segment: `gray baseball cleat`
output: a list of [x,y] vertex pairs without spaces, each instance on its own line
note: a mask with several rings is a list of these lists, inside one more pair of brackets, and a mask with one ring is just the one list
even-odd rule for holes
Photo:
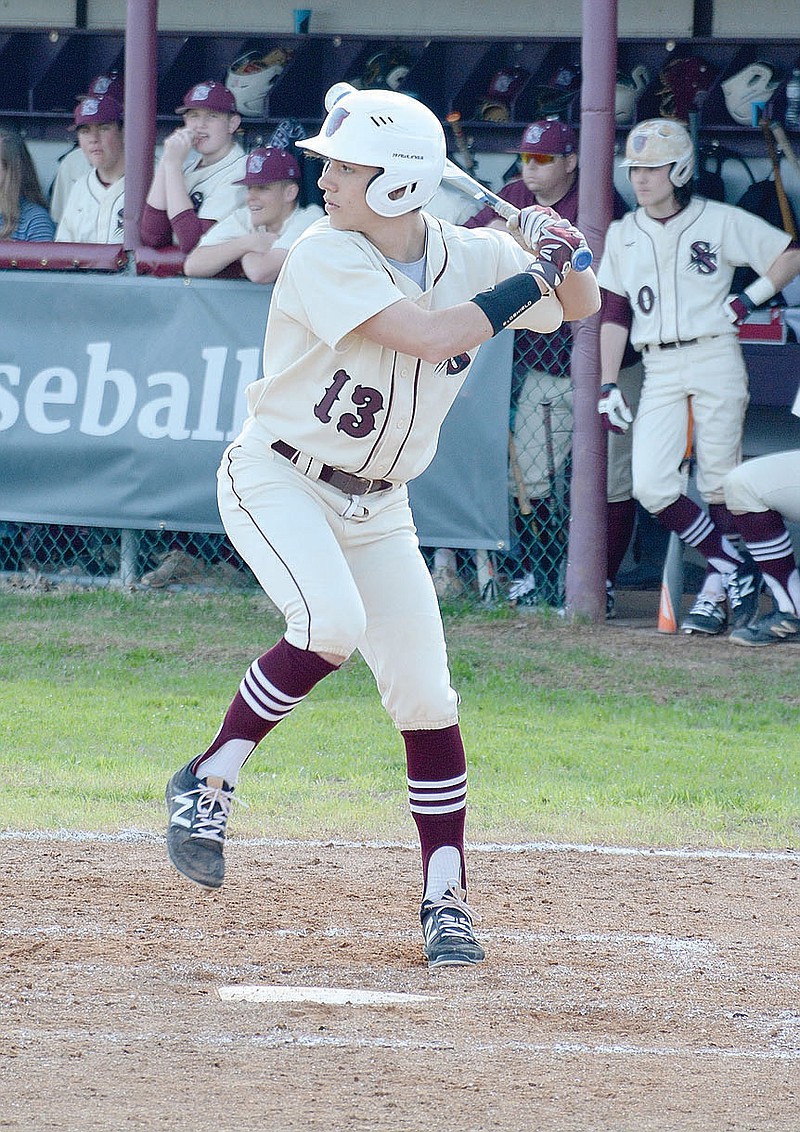
[[784,641],[800,641],[800,617],[794,614],[776,609],[765,616],[731,633],[729,638],[734,644],[752,647],[761,647],[780,643]]
[[726,605],[724,599],[718,602],[707,596],[700,594],[681,624],[681,632],[688,634],[698,633],[709,635],[719,635],[725,631],[728,619]]
[[486,954],[474,935],[473,927],[474,911],[465,903],[466,892],[458,885],[453,882],[440,899],[423,901],[420,916],[424,940],[423,953],[428,962],[429,969],[445,966],[464,965],[474,965],[484,960]]
[[169,817],[166,839],[168,852],[173,865],[183,876],[206,889],[217,889],[223,884],[225,868],[223,850],[233,793],[233,789],[221,779],[210,776],[206,781],[195,776],[187,764],[173,775],[166,788],[166,801]]
[[745,558],[732,573],[726,576],[724,580],[730,611],[730,626],[735,630],[745,627],[757,616],[759,609],[759,600],[763,582],[761,571],[750,554],[745,552]]

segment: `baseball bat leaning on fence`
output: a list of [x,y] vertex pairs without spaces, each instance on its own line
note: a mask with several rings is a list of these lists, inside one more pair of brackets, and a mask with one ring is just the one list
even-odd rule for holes
[[770,128],[777,143],[780,147],[784,155],[792,166],[798,176],[800,176],[800,162],[786,133],[782,125],[775,122],[770,122]]
[[528,492],[518,459],[513,433],[509,431],[509,458],[512,475],[517,495],[519,511],[521,515],[526,516],[530,515],[532,511]]
[[[507,220],[519,215],[520,210],[488,189],[453,162],[447,159],[443,179],[448,184],[483,204],[493,209],[498,215]],[[591,250],[587,247],[582,247],[574,251],[571,262],[574,270],[581,271],[588,269],[592,265],[593,257]]]
[[446,120],[452,130],[457,146],[458,152],[464,163],[464,167],[467,173],[472,174],[474,173],[476,165],[475,159],[471,151],[462,127],[460,123],[461,115],[457,110],[447,115]]
[[776,147],[771,124],[766,118],[762,118],[760,122],[761,127],[772,168],[776,190],[784,231],[788,233],[795,242],[798,238],[797,229],[789,200],[785,188],[782,177],[779,158]]
[[[669,538],[662,574],[657,628],[660,633],[677,633],[685,582],[684,563],[684,544],[675,532],[671,532]],[[681,469],[688,470],[691,460],[693,444],[693,419],[690,404],[687,428],[687,442],[684,456],[681,462]]]
[[545,400],[540,403],[545,442],[545,450],[549,492],[549,501],[554,521],[559,534],[563,533],[563,526],[566,521],[566,512],[559,497],[556,484],[556,468],[555,463],[552,418],[552,402]]

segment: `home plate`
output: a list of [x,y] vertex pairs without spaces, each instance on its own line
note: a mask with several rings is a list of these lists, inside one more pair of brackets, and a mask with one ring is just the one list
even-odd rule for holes
[[412,1005],[429,1002],[431,997],[397,992],[386,992],[353,988],[288,986],[278,985],[224,986],[217,989],[221,1000],[229,1002],[302,1002],[339,1005]]

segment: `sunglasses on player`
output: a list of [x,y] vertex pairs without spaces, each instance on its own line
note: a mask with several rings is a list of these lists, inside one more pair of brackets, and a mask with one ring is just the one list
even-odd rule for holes
[[532,162],[539,165],[548,165],[554,162],[557,156],[561,155],[538,153],[526,153],[520,155],[522,163],[525,164]]

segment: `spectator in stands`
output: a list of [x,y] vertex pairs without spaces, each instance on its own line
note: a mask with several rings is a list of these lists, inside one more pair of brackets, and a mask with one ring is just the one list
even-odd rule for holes
[[0,239],[20,241],[52,241],[55,230],[55,226],[48,212],[46,203],[31,156],[21,135],[12,128],[0,126]]
[[90,169],[72,188],[56,231],[56,242],[109,244],[120,243],[123,237],[124,164],[123,106],[111,94],[85,97],[75,108],[73,129],[77,132],[78,142],[89,163]]
[[[59,158],[57,172],[50,189],[50,215],[57,225],[63,214],[69,194],[74,184],[88,174],[91,168],[85,154],[76,140],[75,145]],[[90,82],[85,92],[75,96],[77,103],[88,97],[100,97],[108,93],[124,106],[124,80],[116,71],[96,76]]]
[[[537,335],[527,331],[516,331],[511,416],[516,476],[512,476],[511,489],[522,511],[531,511],[516,518],[523,556],[509,591],[512,603],[539,604],[541,588],[552,591],[553,577],[542,588],[541,548],[530,544],[536,530],[552,530],[551,497],[543,405],[550,404],[552,454],[558,478],[568,485],[572,435],[572,385],[570,375],[572,336],[568,322],[552,335]],[[500,196],[520,209],[536,205],[551,207],[573,225],[577,223],[578,201],[578,137],[570,125],[554,119],[541,119],[527,125],[516,150],[522,171],[498,191]],[[632,536],[636,511],[630,483],[630,455],[616,453],[616,446],[630,447],[629,439],[615,436],[609,442],[607,614],[613,617],[614,601],[613,583]],[[637,401],[642,372],[636,353],[630,350],[622,374],[629,400]],[[463,222],[465,227],[494,226],[505,230],[506,222],[488,206]],[[625,201],[614,189],[612,207],[614,219],[629,210]],[[520,500],[520,479],[527,491],[528,500]],[[544,551],[552,561],[557,548],[555,544]],[[439,589],[447,585],[447,578],[438,578]],[[558,574],[557,561],[550,572]]]
[[234,183],[246,186],[246,204],[215,224],[202,236],[198,245],[189,254],[184,265],[185,275],[195,277],[211,277],[224,273],[226,277],[244,277],[256,283],[269,284],[274,282],[292,243],[314,221],[325,215],[320,205],[300,206],[301,169],[297,159],[284,148],[255,148],[247,157],[244,179]]
[[214,223],[227,217],[244,202],[245,192],[241,182],[245,174],[246,157],[243,149],[234,136],[241,123],[233,93],[221,83],[207,80],[193,86],[175,112],[183,116],[183,125],[167,136],[146,201],[141,223],[141,239],[146,246],[157,248],[177,245],[187,256]]

